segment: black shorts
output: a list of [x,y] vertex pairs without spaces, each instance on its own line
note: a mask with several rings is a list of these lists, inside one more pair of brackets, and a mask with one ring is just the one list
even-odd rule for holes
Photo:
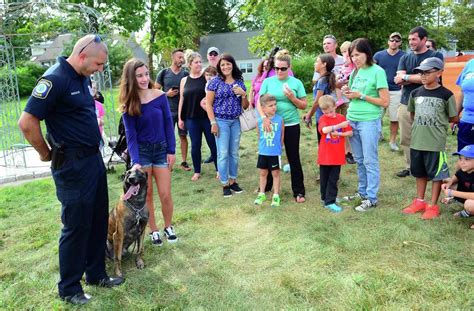
[[187,129],[185,128],[184,130],[180,129],[178,125],[177,124],[179,120],[178,116],[176,115],[172,115],[173,123],[173,127],[175,127],[175,125],[178,129],[178,135],[181,136],[187,136]]
[[423,151],[412,149],[410,149],[410,155],[411,159],[410,168],[411,174],[415,177],[426,177],[428,180],[439,181],[450,177],[447,162],[447,157],[445,152],[429,151]]
[[274,156],[258,155],[257,168],[261,169],[278,170],[280,169],[280,156]]

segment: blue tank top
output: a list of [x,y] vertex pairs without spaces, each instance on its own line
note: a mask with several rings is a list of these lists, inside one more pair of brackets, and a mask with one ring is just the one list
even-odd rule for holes
[[267,133],[263,128],[263,123],[261,118],[258,118],[259,138],[259,154],[269,156],[280,156],[282,152],[282,145],[281,143],[283,119],[277,114],[271,119],[272,131]]

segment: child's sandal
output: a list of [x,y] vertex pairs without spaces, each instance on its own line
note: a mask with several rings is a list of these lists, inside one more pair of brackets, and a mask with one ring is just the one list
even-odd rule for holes
[[303,203],[305,202],[305,198],[304,195],[300,194],[299,194],[295,197],[295,201],[298,203]]

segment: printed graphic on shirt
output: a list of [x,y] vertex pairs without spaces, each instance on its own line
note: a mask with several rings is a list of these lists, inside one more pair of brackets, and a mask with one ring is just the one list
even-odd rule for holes
[[33,89],[32,96],[41,99],[46,99],[52,87],[52,82],[46,79],[41,79],[37,84],[35,88]]
[[272,131],[270,132],[265,131],[262,126],[261,132],[262,130],[264,141],[265,139],[265,145],[268,147],[273,147],[275,146],[274,142],[275,134],[278,130],[279,124],[277,123],[271,123]]
[[444,126],[440,119],[435,117],[442,113],[445,109],[445,102],[442,98],[432,97],[426,97],[420,96],[415,99],[416,108],[416,112],[414,122],[416,125],[437,127]]

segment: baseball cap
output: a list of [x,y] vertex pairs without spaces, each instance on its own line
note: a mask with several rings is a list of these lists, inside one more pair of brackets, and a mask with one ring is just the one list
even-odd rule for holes
[[390,39],[394,37],[398,37],[401,41],[402,37],[401,34],[398,32],[393,32],[389,37]]
[[467,158],[474,158],[474,145],[468,145],[459,151],[455,153],[452,154],[460,156],[461,155]]
[[427,71],[433,69],[443,70],[444,68],[444,62],[440,59],[436,57],[429,57],[422,61],[420,65],[414,69],[414,72],[425,71]]
[[218,48],[216,47],[211,47],[207,50],[207,54],[211,53],[212,52],[217,52],[215,53],[220,54],[220,52]]

